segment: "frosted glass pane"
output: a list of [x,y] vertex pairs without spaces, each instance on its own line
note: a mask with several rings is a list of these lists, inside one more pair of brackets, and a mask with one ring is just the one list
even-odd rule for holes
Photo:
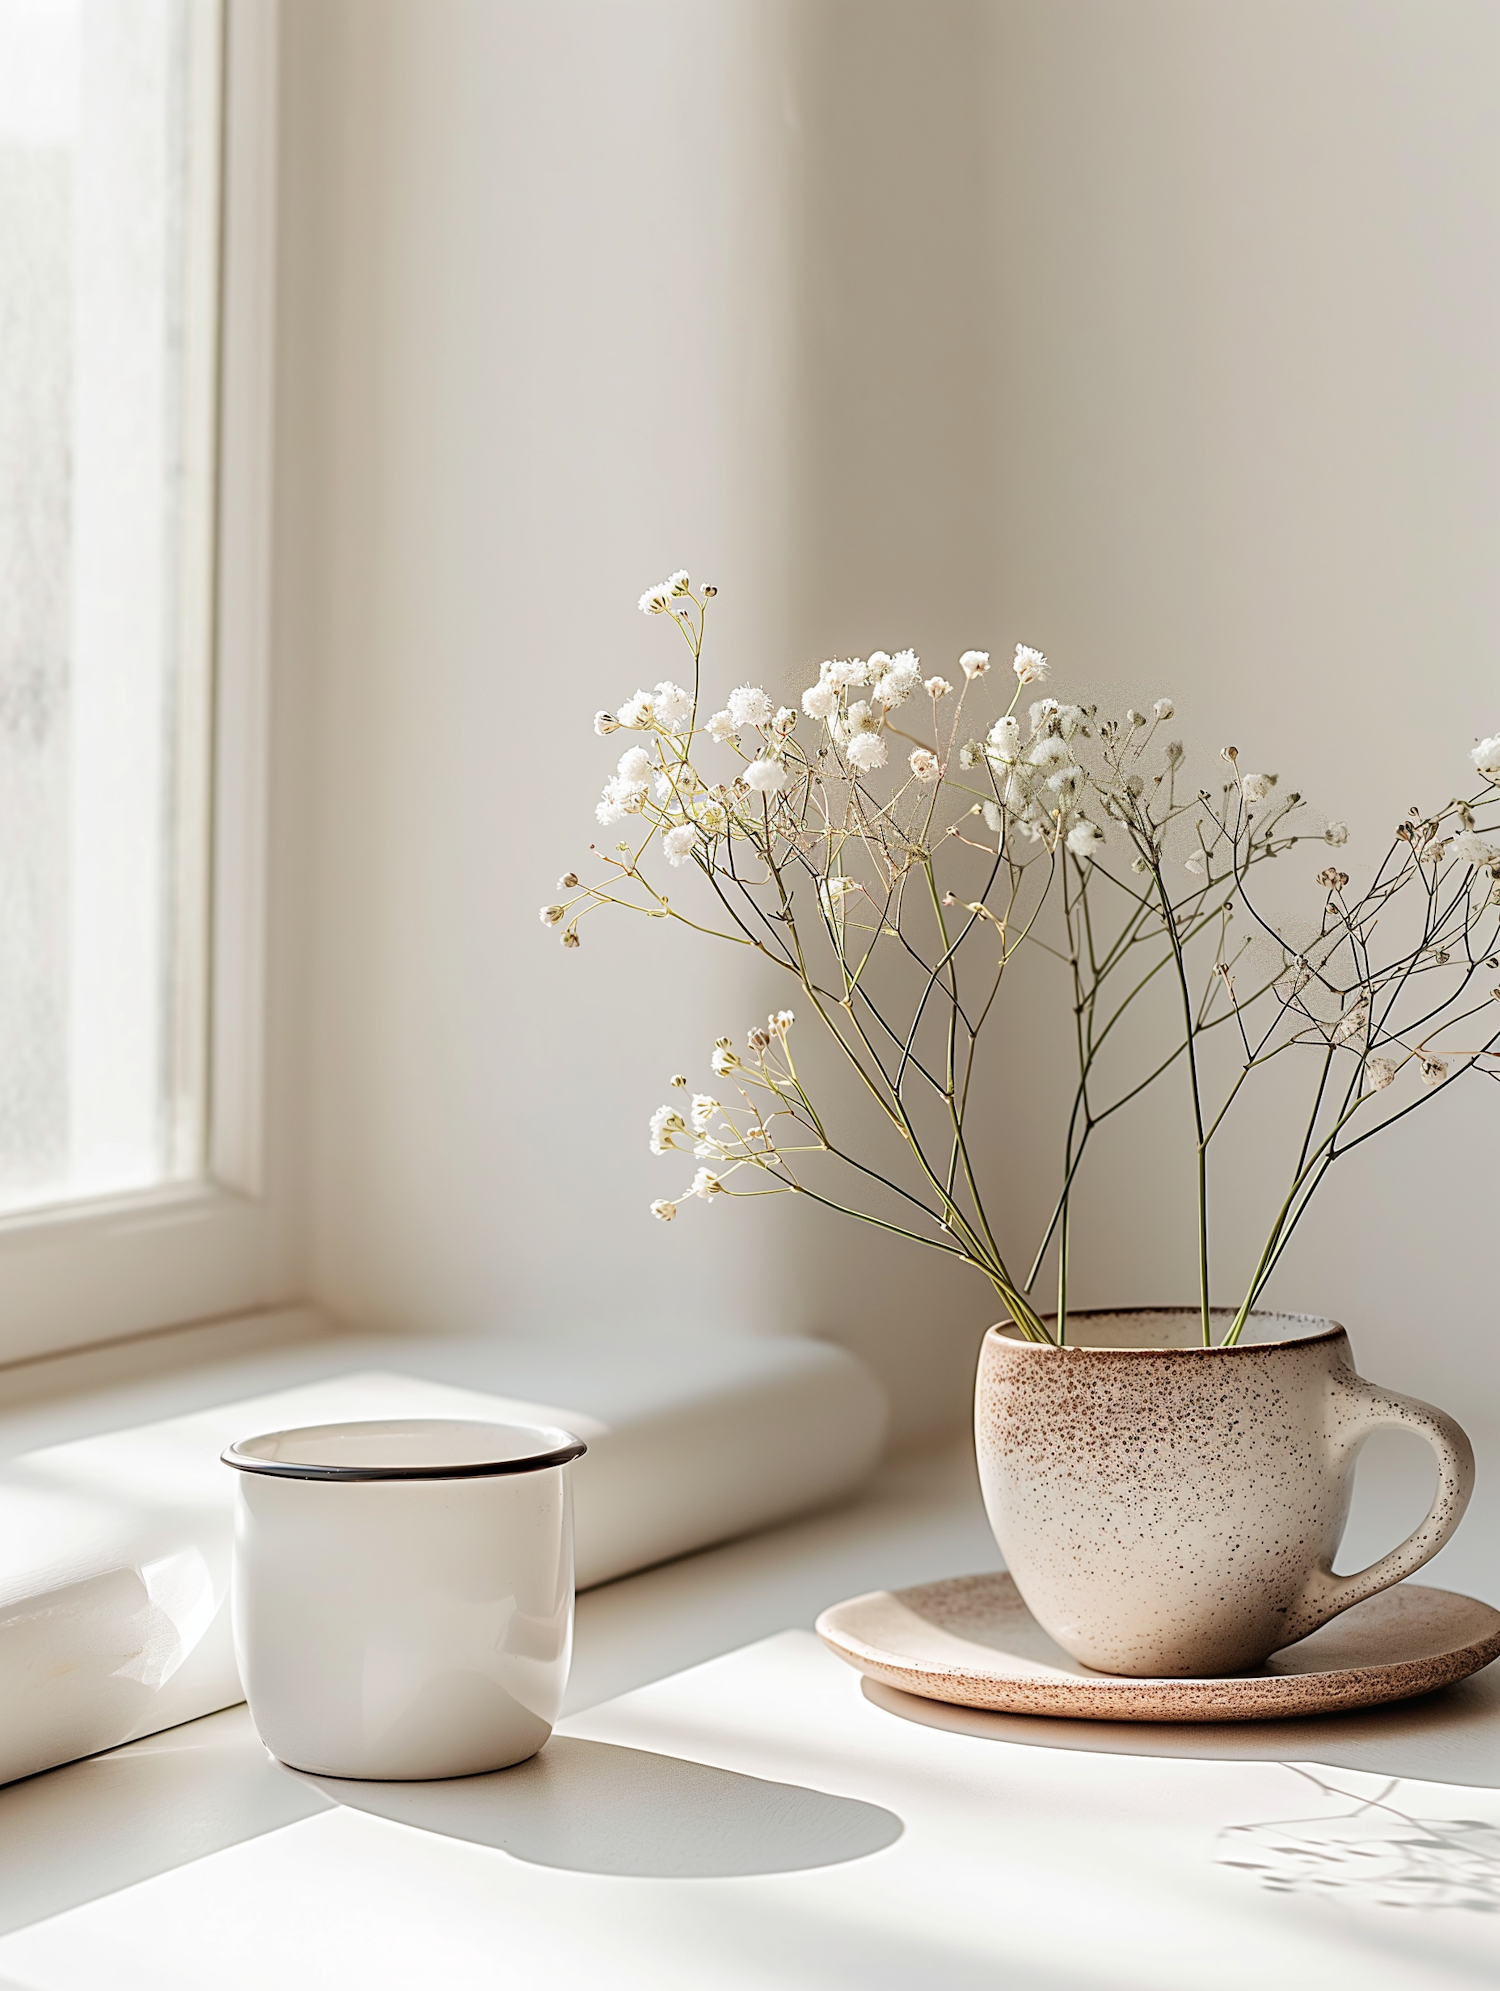
[[209,634],[217,185],[218,13],[206,0],[0,0],[0,1213],[151,1186],[197,1173],[202,1157]]

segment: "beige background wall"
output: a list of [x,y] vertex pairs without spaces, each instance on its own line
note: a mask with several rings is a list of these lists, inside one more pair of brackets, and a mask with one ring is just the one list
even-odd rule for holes
[[[314,1287],[347,1317],[427,1329],[569,1322],[829,1332],[870,1353],[892,1383],[905,1436],[959,1420],[985,1295],[786,1208],[690,1210],[668,1233],[644,1209],[674,1183],[645,1151],[645,1120],[674,1068],[698,1076],[711,1036],[753,1020],[769,991],[657,930],[597,930],[574,958],[541,932],[534,911],[587,840],[594,789],[612,763],[589,715],[666,672],[663,630],[634,613],[639,589],[679,562],[720,582],[723,682],[802,683],[818,656],[913,643],[938,667],[964,647],[1040,643],[1068,684],[1174,694],[1189,738],[1237,742],[1355,826],[1355,856],[1406,803],[1456,786],[1471,739],[1500,725],[1493,548],[1500,507],[1496,207],[1500,200],[1500,17],[1487,0],[989,0],[721,1],[289,0],[284,50],[280,642],[316,701],[317,830],[305,855],[317,909],[311,1004]],[[1471,1095],[1352,1165],[1278,1283],[1281,1300],[1347,1318],[1372,1374],[1472,1410],[1491,1386],[1492,1100]],[[1148,1122],[1098,1168],[1096,1228],[1078,1269],[1085,1301],[1190,1297],[1180,1191]],[[1046,1065],[1020,1033],[1003,1048],[989,1146],[1018,1222],[1038,1197],[1029,1143],[1046,1124]],[[1251,1141],[1225,1205],[1256,1179]]]

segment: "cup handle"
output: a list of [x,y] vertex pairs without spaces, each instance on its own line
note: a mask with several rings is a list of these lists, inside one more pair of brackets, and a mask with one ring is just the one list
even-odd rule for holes
[[1346,1609],[1401,1581],[1428,1562],[1452,1536],[1467,1507],[1474,1481],[1474,1457],[1468,1437],[1453,1418],[1424,1402],[1376,1388],[1353,1375],[1335,1377],[1334,1425],[1330,1435],[1335,1443],[1354,1449],[1380,1425],[1403,1425],[1418,1431],[1432,1447],[1438,1460],[1438,1487],[1427,1517],[1400,1545],[1362,1571],[1340,1577],[1329,1566],[1315,1570],[1299,1601],[1288,1614],[1283,1641],[1289,1644],[1305,1636]]

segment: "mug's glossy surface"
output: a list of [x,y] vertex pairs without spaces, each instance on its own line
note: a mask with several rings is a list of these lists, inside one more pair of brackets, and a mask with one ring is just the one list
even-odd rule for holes
[[544,1744],[559,1713],[570,1661],[573,1608],[572,1518],[568,1463],[585,1449],[570,1433],[541,1427],[414,1419],[324,1426],[242,1440],[223,1455],[239,1474],[232,1596],[235,1647],[253,1719],[266,1746],[290,1767],[335,1777],[400,1780],[450,1777],[500,1769],[530,1757]]
[[[1336,1322],[1294,1315],[1251,1315],[1247,1339],[1232,1348],[1204,1347],[1196,1308],[1069,1315],[1067,1347],[1026,1342],[1014,1327],[992,1327],[982,1346],[976,1397],[976,1442],[984,1504],[1008,1569],[1032,1614],[1065,1651],[1096,1671],[1135,1676],[1210,1676],[1245,1671],[1354,1604],[1413,1573],[1435,1554],[1459,1523],[1473,1484],[1473,1455],[1463,1431],[1440,1410],[1367,1384],[1355,1371],[1347,1334]],[[1414,1427],[1433,1446],[1439,1465],[1438,1491],[1426,1520],[1398,1548],[1363,1572],[1340,1578],[1331,1571],[1348,1515],[1356,1456],[1366,1436],[1385,1423]],[[1214,1321],[1222,1335],[1233,1315]]]

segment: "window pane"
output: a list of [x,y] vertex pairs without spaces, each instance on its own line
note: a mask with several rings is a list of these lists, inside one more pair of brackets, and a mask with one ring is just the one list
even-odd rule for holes
[[203,1153],[208,754],[217,231],[219,17],[209,0],[0,0],[0,1212],[150,1186],[198,1173]]

